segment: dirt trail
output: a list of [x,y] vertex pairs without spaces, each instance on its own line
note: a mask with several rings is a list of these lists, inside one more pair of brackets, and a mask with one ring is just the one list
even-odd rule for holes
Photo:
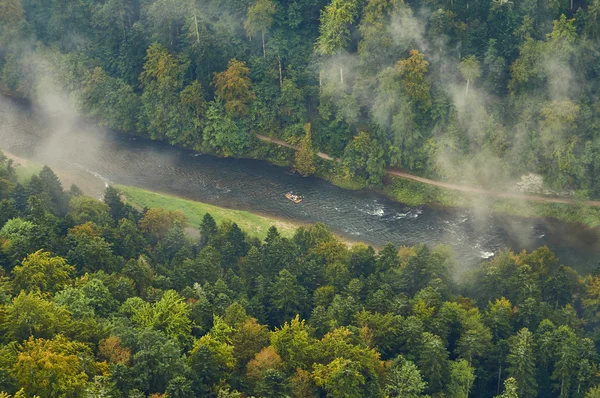
[[[433,180],[411,174],[398,169],[391,168],[387,168],[386,173],[390,175],[404,178],[434,186],[452,190],[470,193],[474,193],[491,197],[526,200],[550,203],[577,204],[577,202],[572,199],[549,197],[545,196],[524,194],[511,192],[503,192],[463,185],[449,183]],[[260,140],[273,143],[296,150],[296,147],[281,140],[257,134],[257,136]],[[332,161],[337,160],[332,157],[322,152],[318,152],[317,156],[323,159]],[[585,201],[584,204],[590,206],[600,206],[600,201]]]

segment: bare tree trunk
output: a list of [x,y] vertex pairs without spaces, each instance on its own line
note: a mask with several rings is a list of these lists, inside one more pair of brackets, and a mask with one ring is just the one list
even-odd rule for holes
[[344,84],[343,72],[343,68],[341,66],[340,69],[340,75],[341,83]]
[[264,31],[262,31],[262,43],[263,51],[263,55],[264,59],[266,57],[265,42],[264,38],[265,36]]
[[278,56],[278,60],[279,78],[280,88],[282,88],[282,69],[281,58],[282,57]]
[[497,391],[496,395],[500,395],[501,378],[502,370],[502,366],[500,363],[498,375],[497,387]]
[[322,85],[322,68],[319,72],[319,86],[321,89]]
[[470,81],[468,80],[467,79],[466,90],[466,95],[468,96],[469,89],[469,85]]
[[194,7],[194,11],[195,29],[197,40],[198,45],[200,42],[199,30],[198,26],[198,22],[197,17],[196,10]]

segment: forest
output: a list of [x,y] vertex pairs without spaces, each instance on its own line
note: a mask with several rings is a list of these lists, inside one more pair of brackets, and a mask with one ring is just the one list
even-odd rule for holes
[[[350,398],[357,397],[450,398],[487,397],[505,398],[564,397],[599,398],[600,268],[585,276],[560,263],[545,246],[531,252],[502,251],[457,280],[455,271],[459,265],[447,246],[385,247],[378,251],[364,245],[342,243],[322,224],[298,228],[289,239],[271,227],[263,240],[248,235],[233,221],[216,222],[207,212],[199,225],[190,225],[182,213],[158,208],[137,209],[128,204],[117,189],[108,186],[102,201],[84,195],[75,184],[65,191],[57,175],[48,167],[26,179],[17,176],[15,164],[0,154],[0,398],[108,397],[139,398],[245,397]],[[188,234],[189,227],[200,233]]]
[[[558,192],[575,191],[582,197],[600,198],[600,99],[600,0],[102,0],[0,0],[0,83],[4,92],[35,100],[60,92],[81,114],[103,126],[200,151],[225,156],[260,157],[278,164],[292,162],[301,174],[327,174],[365,186],[379,186],[386,167],[401,168],[423,176],[495,188],[511,187],[524,174],[535,173],[543,176],[545,188]],[[268,149],[269,145],[256,139],[256,134],[263,134],[304,148],[299,159]],[[314,152],[318,150],[342,160],[332,166],[315,162]]]

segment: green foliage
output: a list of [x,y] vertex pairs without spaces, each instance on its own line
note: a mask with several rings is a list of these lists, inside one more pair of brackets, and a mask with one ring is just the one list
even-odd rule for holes
[[474,368],[469,365],[466,360],[460,360],[456,361],[453,361],[450,366],[450,379],[448,385],[448,392],[451,397],[460,398],[468,398],[474,382],[475,381]]
[[[400,167],[422,175],[500,190],[513,189],[521,176],[532,173],[544,176],[544,187],[563,193],[578,190],[596,198],[600,195],[598,123],[597,42],[600,37],[600,7],[598,0],[525,2],[519,5],[503,0],[490,2],[438,1],[404,3],[396,0],[315,0],[307,1],[253,0],[213,2],[154,0],[129,3],[119,0],[100,2],[59,0],[43,4],[5,0],[0,3],[0,78],[2,90],[34,98],[50,86],[64,88],[83,114],[101,125],[196,150],[226,156],[257,157],[286,167],[294,163],[293,152],[253,138],[254,132],[297,143],[305,123],[311,123],[312,150],[342,159],[342,164],[316,161],[314,173],[346,187],[376,186],[383,182],[385,168]],[[411,185],[415,192],[389,187],[402,199],[448,203],[463,199]],[[64,211],[65,201],[44,188],[52,205],[46,210],[55,215]],[[0,200],[15,181],[0,172]],[[574,218],[597,225],[597,216],[586,210]],[[539,209],[534,211],[570,219],[555,206]],[[366,146],[354,140],[364,132],[371,138]],[[466,81],[466,94],[454,88],[460,80]],[[313,174],[313,166],[303,166],[302,174]],[[468,90],[477,81],[477,91]]]
[[191,321],[189,317],[190,310],[181,297],[173,290],[168,290],[159,301],[153,304],[146,303],[140,308],[135,309],[132,320],[141,327],[148,328],[153,328],[164,332],[176,341],[185,342],[189,337],[191,330]]
[[69,214],[72,218],[75,224],[83,224],[87,222],[91,222],[97,225],[102,226],[110,223],[109,207],[104,203],[87,196],[76,196],[71,199],[69,205]]
[[6,222],[0,231],[0,238],[2,242],[2,248],[3,252],[10,256],[14,261],[20,261],[25,258],[28,253],[32,253],[39,247],[39,243],[36,238],[37,232],[36,225],[29,221],[24,220],[20,218],[14,218]]
[[470,56],[463,59],[459,65],[459,69],[464,79],[467,83],[466,90],[467,96],[469,89],[469,83],[475,80],[481,76],[480,66],[477,60],[474,56]]
[[0,231],[5,254],[23,253],[22,259],[10,263],[11,270],[0,278],[0,390],[27,396],[150,396],[154,394],[182,397],[206,396],[333,397],[489,397],[499,393],[502,398],[559,396],[563,397],[596,396],[600,299],[600,277],[594,273],[584,276],[558,263],[556,256],[545,247],[519,253],[503,251],[481,264],[459,282],[452,278],[455,261],[449,247],[420,245],[398,249],[390,243],[379,251],[367,246],[342,244],[324,224],[302,227],[287,237],[274,227],[267,228],[260,239],[251,236],[235,222],[220,220],[203,211],[188,212],[192,224],[201,229],[200,241],[191,241],[185,234],[186,217],[173,209],[146,208],[143,216],[122,202],[119,191],[108,189],[103,202],[74,195],[68,212],[59,211],[63,191],[48,169],[44,172],[45,191],[38,190],[39,175],[29,187],[24,218],[11,218]]
[[370,137],[368,133],[364,132],[360,132],[351,142],[346,148],[342,162],[350,178],[357,177],[363,178],[371,184],[377,184],[385,172],[384,167],[384,153],[378,141]]
[[316,172],[315,161],[314,163],[315,155],[312,145],[311,133],[310,128],[310,124],[305,124],[305,135],[300,141],[298,146],[298,150],[295,155],[294,170],[298,172],[301,175],[305,177],[312,175]]
[[390,397],[398,397],[415,398],[424,397],[423,393],[427,387],[427,383],[423,381],[419,370],[415,364],[400,357],[395,359],[392,368],[389,372],[387,382],[385,388],[385,393]]
[[357,15],[359,5],[357,1],[353,0],[335,0],[321,11],[319,31],[320,35],[317,41],[317,51],[323,55],[331,55],[344,50],[350,39],[350,31],[349,26],[354,20]]
[[499,398],[517,398],[519,397],[518,393],[517,384],[514,378],[509,378],[504,381],[504,390],[502,394],[496,397]]
[[84,395],[85,390],[89,376],[99,370],[99,366],[93,362],[93,356],[91,351],[84,343],[73,342],[59,335],[50,340],[29,338],[20,348],[18,359],[14,366],[15,376],[27,395],[45,398],[64,396],[80,397]]
[[317,364],[313,372],[313,377],[317,385],[321,386],[327,391],[327,395],[336,398],[346,397],[351,398],[357,398],[362,396],[361,389],[365,382],[364,378],[357,368],[355,363],[350,360],[338,358],[326,365]]
[[509,342],[510,352],[507,357],[508,365],[507,372],[509,376],[516,380],[520,396],[525,397],[532,397],[537,395],[537,384],[535,376],[535,358],[533,352],[533,335],[528,329],[524,328],[519,331],[517,335],[513,336]]
[[16,266],[13,270],[13,285],[17,291],[23,290],[28,291],[38,290],[42,292],[52,293],[60,290],[71,282],[71,275],[75,269],[72,266],[68,265],[64,259],[60,257],[52,257],[49,253],[40,250],[29,255],[25,258],[20,266]]
[[18,296],[14,297],[10,304],[3,306],[2,311],[2,322],[1,326],[7,340],[12,341],[20,342],[30,337],[41,338],[51,338],[57,334],[64,333],[70,325],[70,313],[63,307],[56,305],[52,302],[45,299],[38,293],[30,293],[20,292]]
[[210,103],[206,116],[206,124],[203,131],[203,137],[204,143],[210,150],[214,151],[223,156],[231,156],[243,153],[248,144],[249,138],[247,133],[244,128],[238,125],[225,111],[222,100],[217,100]]

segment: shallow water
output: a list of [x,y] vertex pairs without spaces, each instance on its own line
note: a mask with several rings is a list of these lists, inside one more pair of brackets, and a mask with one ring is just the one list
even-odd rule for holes
[[[489,211],[462,209],[443,209],[427,206],[408,206],[393,202],[371,191],[346,191],[317,178],[302,178],[283,169],[261,161],[218,158],[176,148],[165,144],[97,128],[63,113],[42,112],[0,96],[0,148],[19,156],[72,171],[82,179],[99,179],[106,184],[113,183],[129,185],[172,194],[221,206],[255,212],[299,222],[325,222],[335,232],[350,239],[363,241],[380,247],[389,241],[398,246],[425,243],[432,245],[445,242],[455,250],[461,269],[467,269],[492,256],[497,250],[508,247],[514,250],[531,249],[543,245],[549,246],[562,262],[584,273],[600,261],[599,234],[573,225],[545,220],[498,216]],[[305,199],[298,205],[284,199],[284,193],[291,190],[302,193]]]

